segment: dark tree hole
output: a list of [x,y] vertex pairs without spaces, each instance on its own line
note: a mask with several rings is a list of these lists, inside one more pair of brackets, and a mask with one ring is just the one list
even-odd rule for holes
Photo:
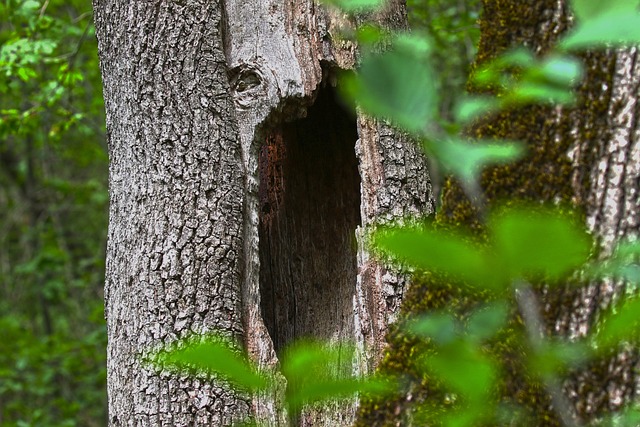
[[353,298],[357,275],[355,229],[360,223],[360,179],[355,151],[357,131],[354,111],[347,111],[337,100],[333,89],[325,88],[320,91],[314,104],[310,107],[306,118],[281,124],[269,132],[261,148],[259,161],[260,179],[260,276],[261,312],[279,355],[284,346],[298,338],[311,337],[323,339],[336,338],[353,338]]

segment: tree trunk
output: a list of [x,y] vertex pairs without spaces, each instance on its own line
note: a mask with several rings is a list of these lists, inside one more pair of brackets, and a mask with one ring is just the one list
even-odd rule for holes
[[[578,89],[578,107],[572,108],[535,106],[506,111],[475,126],[470,132],[477,137],[525,141],[530,151],[526,159],[513,165],[491,168],[483,174],[482,184],[489,204],[512,200],[571,204],[579,212],[583,212],[587,226],[601,242],[604,255],[610,253],[614,241],[623,237],[637,236],[639,200],[637,196],[640,184],[640,141],[638,119],[640,109],[637,103],[640,68],[637,59],[637,48],[585,54],[586,74],[583,84]],[[538,54],[546,52],[571,23],[566,1],[549,0],[525,3],[494,0],[485,0],[481,23],[481,39],[476,63],[482,63],[513,47],[526,46]],[[564,384],[564,392],[573,405],[571,416],[579,423],[586,423],[604,414],[620,409],[637,398],[638,382],[636,373],[639,358],[636,350],[628,350],[595,362],[571,375]],[[585,284],[577,290],[575,283],[559,293],[540,286],[540,292],[547,335],[558,335],[571,339],[585,336],[595,321],[599,310],[612,304],[624,291],[624,284],[606,281],[599,283]],[[561,425],[561,421],[549,398],[538,384],[532,384],[523,372],[525,367],[507,359],[514,353],[503,354],[504,371],[511,374],[502,397],[503,401],[522,405],[530,410],[531,425]],[[434,390],[423,384],[410,387],[405,394],[380,405],[382,410],[367,404],[361,412],[358,426],[409,425],[409,418],[400,419],[397,414],[410,414],[412,405],[434,397]],[[464,304],[458,292],[442,292],[442,283],[428,277],[410,289],[403,303],[403,315]],[[479,226],[476,213],[458,185],[450,181],[445,186],[442,209],[436,217],[439,224]],[[411,371],[409,360],[414,351],[398,330],[391,335],[389,357],[382,363],[382,369],[389,371]]]
[[[268,425],[290,425],[279,395],[248,398],[203,379],[159,371],[139,362],[145,352],[191,334],[217,330],[242,341],[255,361],[263,368],[276,369],[281,350],[294,339],[308,336],[335,341],[354,340],[359,351],[353,365],[355,374],[372,370],[379,359],[388,322],[394,318],[407,280],[370,260],[361,239],[374,223],[434,210],[424,157],[406,138],[388,126],[351,112],[335,97],[335,74],[338,69],[352,69],[357,48],[348,42],[331,39],[341,26],[356,24],[335,11],[327,11],[308,1],[288,2],[261,0],[127,2],[120,0],[94,0],[94,8],[105,96],[110,163],[110,214],[105,291],[108,332],[109,425],[225,425],[249,415]],[[293,423],[301,425],[350,425],[356,405],[351,402],[329,410],[307,410]],[[402,28],[406,19],[400,2],[391,2],[384,11],[369,17],[390,28]]]

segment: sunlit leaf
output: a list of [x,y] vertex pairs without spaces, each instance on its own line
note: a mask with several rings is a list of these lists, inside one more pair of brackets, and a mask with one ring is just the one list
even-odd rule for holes
[[553,209],[543,209],[532,206],[517,208],[511,208],[493,216],[490,221],[490,225],[494,239],[497,255],[512,277],[543,276],[552,279],[556,279],[585,263],[590,253],[591,243],[589,236],[584,230],[568,217]]
[[398,261],[423,270],[446,274],[452,277],[467,281],[471,284],[491,287],[501,285],[495,281],[495,272],[491,267],[491,263],[485,249],[474,243],[466,236],[425,226],[418,228],[392,228],[379,231],[374,237],[374,245],[386,253],[391,255]]
[[429,46],[426,40],[415,37],[405,36],[396,38],[391,49],[381,54],[370,54],[365,56],[356,75],[349,74],[344,76],[343,87],[348,96],[355,100],[366,112],[375,116],[388,119],[407,130],[418,133],[422,132],[434,115],[438,103],[433,73],[429,66],[427,53]]
[[237,386],[249,390],[262,389],[268,385],[268,380],[264,375],[260,374],[246,357],[235,350],[229,341],[223,338],[211,335],[201,338],[197,337],[179,342],[172,349],[159,352],[157,356],[159,361],[165,366],[174,367],[180,369],[194,369],[200,372],[215,374]]
[[33,11],[40,8],[40,4],[38,1],[32,0],[27,0],[22,3],[21,8],[22,9],[26,11]]

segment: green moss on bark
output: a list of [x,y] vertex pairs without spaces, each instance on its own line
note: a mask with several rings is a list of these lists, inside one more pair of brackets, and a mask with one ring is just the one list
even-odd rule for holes
[[[615,57],[611,53],[589,54],[582,56],[586,66],[585,82],[577,89],[578,101],[576,108],[560,108],[553,106],[532,106],[507,110],[476,125],[468,132],[477,138],[518,140],[526,143],[529,152],[526,158],[516,163],[487,169],[480,179],[489,205],[526,201],[534,203],[553,203],[571,207],[584,213],[590,188],[590,174],[599,155],[596,142],[608,136],[607,116],[610,108],[610,94]],[[559,9],[557,0],[518,2],[510,0],[484,0],[484,13],[480,21],[481,37],[476,64],[482,64],[512,47],[525,45],[538,54],[548,51],[568,25],[567,10]],[[447,395],[438,384],[437,379],[427,377],[415,366],[416,355],[429,350],[426,346],[403,333],[400,323],[391,326],[388,338],[389,347],[379,370],[395,374],[407,379],[404,391],[393,398],[363,400],[357,426],[392,426],[409,424],[407,409],[417,402],[427,401],[447,407]],[[516,339],[522,323],[517,313],[513,313],[509,326],[494,343],[491,351],[501,362],[505,380],[499,387],[500,400],[519,404],[527,408],[531,425],[557,427],[560,423],[542,386],[528,374],[522,357],[527,345]],[[428,273],[416,277],[403,302],[401,319],[444,307],[463,313],[482,298],[458,285]],[[466,226],[481,234],[481,227],[475,209],[457,183],[450,178],[445,184],[441,209],[436,216],[436,224],[443,227]],[[577,296],[568,287],[563,291],[545,294],[545,320],[550,333],[561,310],[565,310]],[[573,162],[567,154],[577,146],[581,147]],[[607,367],[602,362],[595,362],[592,368]],[[587,418],[595,414],[580,413],[580,417]]]

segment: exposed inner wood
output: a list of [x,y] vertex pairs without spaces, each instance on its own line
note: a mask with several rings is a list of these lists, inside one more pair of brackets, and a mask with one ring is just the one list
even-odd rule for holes
[[331,88],[325,88],[320,91],[314,105],[310,107],[306,118],[278,125],[269,132],[261,148],[259,161],[260,189],[260,286],[262,315],[278,353],[291,341],[304,337],[313,337],[322,339],[341,338],[353,338],[353,298],[357,276],[355,230],[360,223],[360,180],[354,147],[357,137],[355,114],[342,108]]

